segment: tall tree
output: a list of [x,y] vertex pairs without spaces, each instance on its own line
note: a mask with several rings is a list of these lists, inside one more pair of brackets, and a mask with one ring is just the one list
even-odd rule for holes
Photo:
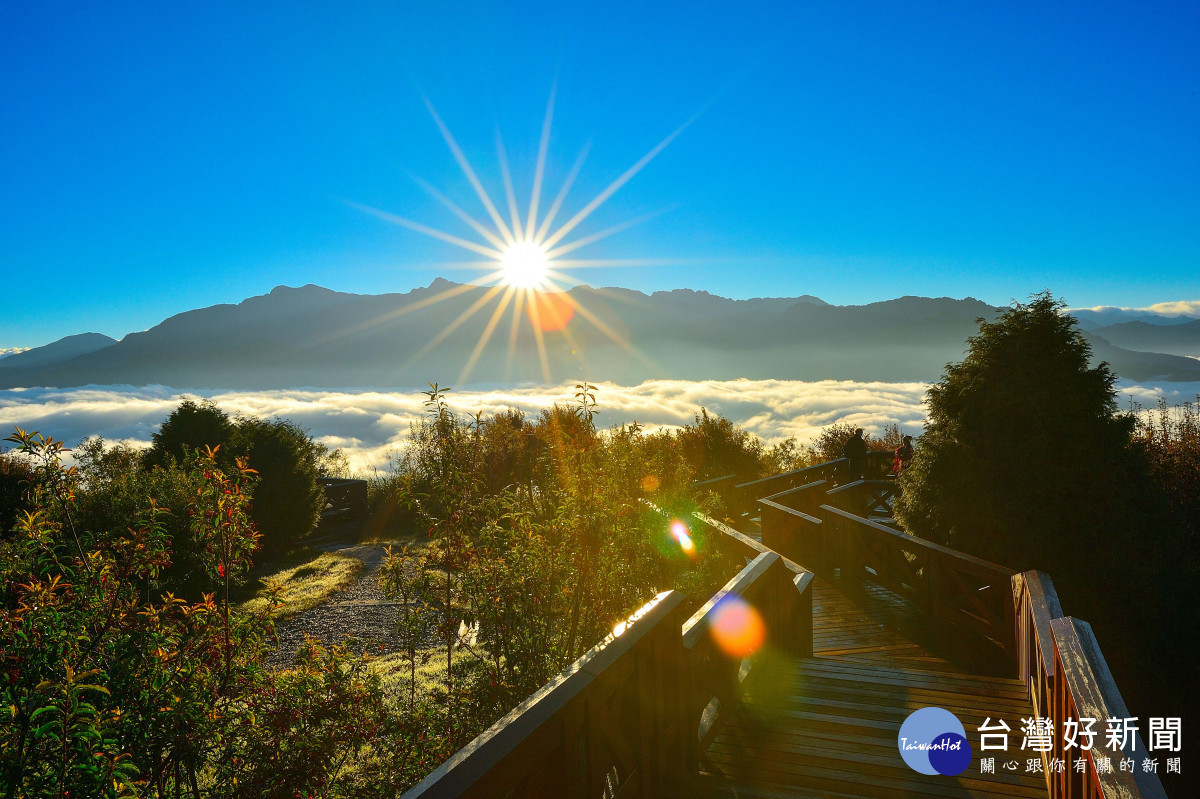
[[320,448],[297,424],[281,419],[267,420],[246,417],[237,424],[232,446],[240,454],[244,454],[250,467],[258,473],[258,479],[253,488],[250,515],[262,536],[262,548],[269,556],[285,553],[313,529],[318,521],[324,502],[323,490],[317,482],[318,472],[317,464]]
[[[147,466],[164,466],[173,461],[181,461],[193,450],[206,447],[226,449],[233,435],[235,425],[228,415],[207,398],[197,402],[185,398],[152,436],[152,444],[145,456]],[[232,463],[227,451],[219,454],[222,463]]]
[[1138,652],[1154,652],[1169,635],[1164,625],[1146,625],[1163,606],[1164,572],[1169,550],[1163,543],[1144,454],[1130,439],[1135,420],[1117,409],[1114,374],[1105,363],[1090,366],[1091,349],[1060,302],[1046,292],[1033,296],[1028,304],[1016,303],[993,322],[982,321],[962,362],[948,365],[942,379],[927,393],[928,420],[911,467],[901,475],[896,514],[903,527],[911,533],[1019,570],[1040,569],[1051,574],[1066,612],[1092,622],[1119,684],[1136,700],[1148,701],[1150,666]]
[[1114,374],[1105,363],[1090,366],[1091,349],[1060,301],[1045,292],[1014,305],[993,322],[980,321],[980,332],[968,340],[969,350],[961,363],[948,365],[941,381],[927,395],[929,417],[913,466],[902,475],[897,514],[905,528],[915,534],[1019,569],[1038,568],[1051,572],[1058,582],[1071,581],[1087,563],[1095,567],[1098,557],[1136,543],[1135,530],[1143,508],[1146,472],[1143,459],[1131,444],[1132,418],[1117,411]]

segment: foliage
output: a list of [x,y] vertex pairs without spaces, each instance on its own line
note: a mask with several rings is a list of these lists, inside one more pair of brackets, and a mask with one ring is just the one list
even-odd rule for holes
[[1134,437],[1147,455],[1151,478],[1157,490],[1167,526],[1176,532],[1180,553],[1193,577],[1190,584],[1197,585],[1194,577],[1200,574],[1200,564],[1196,560],[1200,545],[1200,468],[1200,395],[1195,402],[1169,408],[1165,400],[1160,398],[1156,409],[1150,413],[1138,412],[1135,416],[1138,422]]
[[219,452],[223,448],[222,458],[229,454],[228,445],[234,434],[234,422],[210,400],[206,399],[197,402],[185,398],[152,436],[152,444],[145,456],[146,466],[166,466],[170,461],[185,458],[192,452],[207,447]]
[[[59,466],[62,444],[20,431],[12,438],[33,463],[37,476],[29,510],[18,522],[19,539],[9,544],[0,563],[5,591],[0,625],[6,644],[1,655],[2,703],[9,717],[2,727],[4,784],[17,796],[65,795],[110,796],[132,794],[184,772],[194,779],[202,769],[208,742],[224,721],[220,703],[231,687],[246,678],[265,631],[251,619],[231,619],[211,594],[194,604],[152,590],[171,558],[161,510],[151,500],[124,530],[78,530],[71,511],[79,473]],[[240,492],[241,472],[225,475],[210,459],[196,464],[208,488],[192,507],[196,534],[203,539],[238,539],[222,566],[227,574],[244,567],[253,533],[243,523],[244,495]]]
[[1143,658],[1141,677],[1131,688],[1129,701],[1131,706],[1170,709],[1173,715],[1190,716],[1196,709],[1197,700],[1178,691],[1178,686],[1193,679],[1194,665],[1200,652],[1195,636],[1191,634],[1200,624],[1200,517],[1200,399],[1170,409],[1160,397],[1157,408],[1151,413],[1136,412],[1138,422],[1134,437],[1147,458],[1155,514],[1147,517],[1140,530],[1160,553],[1153,563],[1138,570],[1138,577],[1147,581],[1154,591],[1134,623],[1139,649],[1151,654]]
[[[576,406],[555,405],[530,422],[515,412],[489,417],[460,418],[445,403],[445,389],[431,383],[426,418],[413,426],[406,464],[412,505],[430,531],[431,545],[419,556],[405,550],[391,553],[381,573],[381,587],[402,606],[399,696],[412,713],[422,707],[435,707],[442,739],[459,746],[579,656],[619,620],[659,590],[680,586],[702,597],[728,578],[730,564],[712,554],[698,533],[694,553],[684,552],[668,532],[667,518],[639,500],[643,497],[682,510],[692,477],[675,436],[668,432],[648,435],[635,423],[601,433],[595,429],[595,387],[583,382]],[[443,660],[442,684],[431,690],[417,675],[432,657]],[[491,464],[507,465],[519,479],[490,482],[482,472]],[[424,647],[429,640],[441,641],[440,653]]]
[[[125,445],[108,446],[99,436],[87,439],[73,452],[77,465],[79,490],[75,494],[72,509],[79,528],[97,533],[123,530],[141,513],[150,500],[160,512],[158,521],[172,550],[171,559],[158,577],[163,585],[178,594],[198,599],[201,592],[215,587],[205,572],[204,562],[208,556],[202,544],[193,538],[193,527],[187,511],[202,488],[203,472],[191,466],[182,465],[174,458],[169,458],[164,466],[146,470],[141,453]],[[248,490],[253,477],[247,473],[243,488]],[[62,505],[49,510],[58,517],[63,513]]]
[[231,447],[257,471],[259,477],[252,494],[251,515],[263,538],[263,545],[268,555],[277,555],[288,551],[317,524],[324,501],[323,491],[317,482],[317,465],[320,449],[301,428],[287,420],[239,419]]
[[1164,662],[1190,663],[1181,648],[1195,648],[1167,620],[1195,619],[1194,609],[1182,614],[1184,596],[1195,597],[1195,575],[1180,572],[1180,530],[1162,521],[1163,498],[1151,479],[1146,450],[1160,449],[1160,475],[1174,474],[1172,430],[1162,434],[1143,428],[1144,447],[1134,442],[1135,417],[1118,412],[1114,389],[1115,377],[1106,364],[1090,366],[1090,348],[1061,304],[1045,292],[1012,307],[994,322],[980,322],[980,333],[969,340],[969,352],[961,363],[950,365],[928,396],[929,420],[910,467],[901,476],[896,515],[907,531],[1019,570],[1038,568],[1050,574],[1067,611],[1091,622],[1131,708],[1162,713],[1160,680],[1172,667]]
[[701,413],[696,415],[693,423],[686,426],[679,432],[679,442],[684,459],[696,469],[697,479],[708,479],[731,474],[736,475],[740,482],[760,477],[764,466],[762,444],[758,439],[726,418],[718,415],[710,415],[706,408],[702,408]]
[[7,453],[0,452],[0,539],[6,537],[13,526],[20,512],[26,508],[25,493],[33,473],[23,460]]
[[87,473],[61,466],[62,443],[20,430],[12,437],[32,476],[27,509],[18,520],[15,538],[0,545],[0,637],[0,781],[8,797],[75,796],[289,796],[321,793],[328,796],[395,795],[369,758],[355,771],[348,766],[373,748],[421,763],[419,729],[390,710],[378,678],[343,648],[305,647],[294,670],[273,673],[262,666],[269,647],[271,602],[258,613],[241,613],[229,606],[229,586],[248,567],[259,538],[249,517],[246,487],[251,476],[244,459],[223,470],[211,453],[186,458],[176,466],[195,490],[184,512],[202,559],[201,567],[219,590],[191,603],[166,592],[161,579],[173,556],[163,511],[150,496],[125,524],[108,528],[79,524],[95,517],[79,512],[78,500],[94,490],[95,458],[87,459]]
[[[142,459],[146,467],[167,469],[195,450],[210,446],[216,453],[217,462],[227,468],[239,457],[246,457],[260,477],[253,489],[252,516],[263,537],[263,544],[267,554],[276,557],[286,552],[315,526],[324,503],[323,493],[316,481],[318,476],[345,476],[350,472],[345,453],[314,441],[298,426],[287,420],[230,417],[210,400],[194,401],[186,398],[167,418],[152,437],[152,444]],[[113,468],[133,459],[125,457],[128,453],[115,451],[93,455],[94,469],[103,480],[126,470]]]
[[1106,364],[1090,367],[1090,348],[1058,301],[1043,293],[1026,304],[1016,304],[994,322],[980,321],[980,332],[969,339],[969,352],[961,363],[949,365],[941,381],[928,394],[929,421],[910,469],[901,478],[903,493],[896,512],[906,529],[918,535],[1020,569],[1039,567],[1058,575],[1073,572],[1081,550],[1127,546],[1145,487],[1138,479],[1139,458],[1129,443],[1133,420],[1117,413],[1113,374]]

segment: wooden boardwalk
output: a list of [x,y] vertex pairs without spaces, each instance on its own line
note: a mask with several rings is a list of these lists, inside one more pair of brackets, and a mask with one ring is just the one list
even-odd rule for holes
[[[1020,572],[905,534],[890,523],[893,481],[868,479],[837,486],[842,460],[741,483],[731,474],[695,486],[720,493],[737,528],[695,512],[691,520],[738,572],[694,612],[680,591],[664,591],[640,608],[596,646],[403,795],[402,799],[614,799],[877,797],[1038,797],[1108,799],[1164,799],[1158,774],[1099,769],[1093,752],[1055,742],[1050,752],[1021,751],[1023,719],[1041,715],[1055,731],[1080,720],[1129,716],[1089,624],[1064,615],[1050,576],[1034,570]],[[923,775],[907,767],[898,750],[898,732],[910,713],[925,707],[941,707],[958,717],[973,751],[967,770],[957,776]],[[1008,751],[982,751],[978,728],[989,718],[1009,724]],[[742,606],[753,608],[767,640],[744,651],[727,635],[752,628]],[[1148,750],[1137,735],[1118,754],[1128,759]],[[983,754],[994,759],[994,773],[979,773]],[[1054,765],[1049,781],[1037,771]]]
[[[996,676],[1004,670],[1003,660],[938,651],[924,638],[921,614],[907,601],[875,585],[849,596],[830,581],[817,578],[813,585],[813,658],[780,658],[756,668],[739,705],[717,735],[701,764],[713,796],[750,797],[885,797],[908,796],[981,797],[1046,797],[1046,783],[1040,775],[1027,775],[1021,751],[1020,719],[1033,715],[1026,686],[1018,679]],[[973,752],[971,765],[959,777],[925,776],[909,769],[897,755],[897,734],[909,713],[926,706],[937,706],[953,712],[964,724]],[[977,729],[987,717],[1005,719],[1014,731],[1010,736],[1011,757],[996,751],[996,774],[979,774],[980,744]],[[1002,765],[1010,759],[1019,759],[1019,771],[1010,774]]]

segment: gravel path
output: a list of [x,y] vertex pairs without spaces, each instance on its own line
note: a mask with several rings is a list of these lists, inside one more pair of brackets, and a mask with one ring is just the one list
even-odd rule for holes
[[308,634],[327,646],[341,642],[348,635],[356,639],[357,651],[388,652],[397,651],[399,642],[396,632],[396,622],[401,606],[388,600],[378,586],[378,573],[386,555],[385,548],[371,545],[349,546],[331,544],[320,548],[330,552],[358,559],[364,563],[364,568],[355,582],[347,588],[333,595],[323,604],[276,624],[279,647],[267,661],[272,666],[289,666]]

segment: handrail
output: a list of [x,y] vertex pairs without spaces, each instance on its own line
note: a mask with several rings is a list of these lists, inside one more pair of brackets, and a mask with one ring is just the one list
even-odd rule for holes
[[[1090,626],[1084,621],[1064,616],[1051,578],[1042,572],[1030,571],[1013,576],[1013,593],[1017,611],[1016,634],[1020,676],[1028,687],[1035,715],[1051,719],[1051,729],[1062,732],[1066,722],[1087,718],[1102,724],[1109,718],[1128,718],[1129,712],[1116,686]],[[1112,799],[1119,797],[1166,797],[1158,774],[1138,768],[1131,773],[1115,768],[1102,774],[1096,767],[1096,754],[1104,751],[1097,742],[1090,750],[1065,747],[1063,737],[1055,735],[1053,750],[1041,754],[1050,797],[1096,796]],[[1144,757],[1147,750],[1139,734],[1121,756]],[[1083,773],[1074,771],[1076,760],[1087,760]],[[1062,771],[1050,768],[1051,760],[1062,761]]]
[[[1057,674],[1055,682],[1055,711],[1062,711],[1061,723],[1069,719],[1092,718],[1102,723],[1109,718],[1127,719],[1129,712],[1116,686],[1090,626],[1085,622],[1068,616],[1051,620],[1050,625],[1053,632]],[[1102,751],[1098,744],[1086,751],[1076,747],[1065,749],[1062,740],[1056,740],[1056,756],[1067,762],[1064,771],[1053,775],[1052,797],[1091,795],[1112,799],[1119,797],[1167,797],[1157,773],[1136,768],[1131,772],[1122,771],[1114,765],[1102,774],[1096,767],[1097,752]],[[1136,762],[1148,752],[1141,736],[1135,733],[1116,759],[1132,757]],[[1075,773],[1074,762],[1082,755],[1089,762],[1085,774]]]
[[[812,592],[808,589],[815,577],[815,573],[778,552],[722,523],[699,513],[693,513],[693,517],[707,525],[721,534],[720,542],[745,558],[747,567],[758,557],[764,554],[777,555],[786,571],[791,584],[799,596],[799,604],[790,611],[790,620],[782,622],[790,628],[789,638],[793,654],[802,657],[812,656],[813,647]],[[785,593],[785,598],[791,599],[791,593]]]
[[829,505],[821,505],[826,567],[834,565],[851,585],[861,580],[869,580],[911,600],[932,618],[975,633],[989,640],[1012,658],[1015,671],[1014,640],[1014,612],[1011,589],[1012,570],[984,560],[901,532]]
[[1029,686],[1035,714],[1048,715],[1049,691],[1056,672],[1053,654],[1053,637],[1050,621],[1063,615],[1056,591],[1049,576],[1042,572],[1034,570],[1014,575],[1012,579],[1016,617],[1015,635],[1019,677]]
[[829,503],[843,510],[871,520],[883,519],[891,523],[892,508],[889,502],[898,494],[896,481],[864,479],[830,489],[826,493],[830,498]]
[[847,461],[843,457],[811,466],[736,484],[730,490],[730,507],[735,517],[753,511],[760,498],[818,479],[828,480],[833,478]]
[[712,484],[716,484],[725,481],[731,480],[736,478],[736,475],[732,473],[720,476],[692,482],[691,487],[693,490],[699,488],[705,487]]
[[[1069,720],[1127,718],[1128,712],[1088,623],[1064,616],[1050,577],[1034,570],[1015,575],[1005,567],[898,531],[825,503],[808,512],[787,503],[826,495],[823,481],[793,487],[756,500],[763,509],[761,542],[698,512],[691,517],[716,533],[707,540],[732,557],[745,559],[745,566],[685,622],[680,592],[664,591],[615,628],[613,633],[411,789],[401,799],[444,797],[560,796],[575,799],[605,796],[639,797],[688,795],[699,773],[700,759],[722,719],[732,710],[759,658],[755,652],[726,652],[709,634],[724,603],[737,596],[761,614],[768,646],[798,657],[812,656],[812,571],[797,560],[849,581],[870,580],[913,601],[934,619],[982,634],[1012,655],[1018,673],[1028,687],[1035,716],[1049,718],[1056,732]],[[1055,799],[1085,795],[1102,799],[1166,797],[1156,772],[1097,771],[1104,747],[1066,749],[1061,735],[1054,735],[1054,750],[1042,754],[1049,795]],[[1141,736],[1136,735],[1121,757],[1147,752]],[[1080,757],[1088,761],[1085,773],[1074,771]],[[854,483],[833,492],[851,496]],[[1066,765],[1050,769],[1051,758]]]
[[460,797],[551,796],[579,799],[621,793],[633,797],[659,797],[687,778],[684,754],[690,746],[680,712],[684,705],[677,676],[686,668],[680,641],[684,596],[675,590],[658,594],[588,652],[402,795],[402,799],[448,799]]
[[844,457],[814,465],[773,475],[738,484],[736,488],[749,489],[762,484],[779,481],[783,481],[810,473],[819,473],[824,470],[828,470],[839,467],[848,461]]
[[812,570],[807,569],[776,549],[771,548],[734,529],[727,524],[723,524],[698,512],[693,512],[692,516],[720,533],[724,538],[725,546],[736,548],[748,562],[764,553],[778,554],[787,570],[792,572],[793,577],[804,577],[805,581],[812,581]]
[[812,655],[810,573],[794,574],[779,553],[766,551],[759,554],[717,592],[682,627],[682,642],[688,658],[688,700],[685,711],[686,729],[695,731],[695,749],[688,753],[689,772],[698,773],[700,757],[715,736],[720,723],[735,706],[761,653],[757,646],[745,651],[729,651],[712,632],[722,613],[729,612],[729,603],[733,598],[745,602],[761,620],[765,637],[760,647],[793,656],[804,657]]
[[901,542],[905,545],[939,553],[994,572],[998,575],[1003,575],[1006,580],[1011,578],[1013,570],[971,555],[891,528],[885,525],[874,522],[838,508],[823,504],[821,509]]

